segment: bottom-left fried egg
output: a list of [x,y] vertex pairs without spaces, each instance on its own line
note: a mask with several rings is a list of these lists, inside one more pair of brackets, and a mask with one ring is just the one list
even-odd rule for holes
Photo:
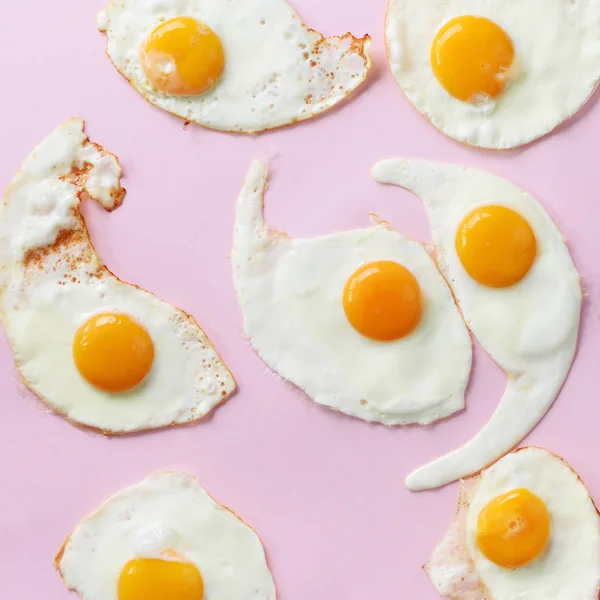
[[54,131],[25,162],[6,193],[0,208],[0,318],[24,383],[47,404],[70,421],[111,433],[124,433],[188,422],[204,416],[236,389],[233,378],[206,336],[191,316],[135,286],[118,280],[103,264],[96,253],[78,207],[84,194],[93,198],[109,211],[119,207],[125,192],[120,185],[121,170],[117,158],[87,138],[81,119],[71,119]]
[[56,566],[68,588],[76,591],[83,600],[246,600],[275,600],[275,588],[262,545],[256,533],[233,513],[213,500],[194,477],[184,472],[162,472],[150,476],[142,482],[111,497],[94,513],[82,521],[68,537],[56,558]]

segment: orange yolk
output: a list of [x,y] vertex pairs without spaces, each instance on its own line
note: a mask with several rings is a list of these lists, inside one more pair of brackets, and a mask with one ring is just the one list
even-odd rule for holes
[[421,317],[422,310],[419,285],[414,276],[402,265],[389,261],[378,261],[363,266],[352,275],[346,284],[343,296],[343,305],[346,316],[353,327],[361,334],[373,340],[388,341],[399,339],[409,334],[417,325]]
[[499,566],[507,568],[516,568],[524,565],[535,559],[544,549],[548,541],[550,533],[550,517],[544,502],[528,490],[523,488],[513,490],[492,500],[479,514],[477,525],[477,544],[484,556]]
[[466,15],[453,18],[444,25],[435,36],[431,49],[431,63],[434,74],[445,90],[460,101],[475,102],[479,99],[487,97],[495,98],[504,90],[509,70],[513,62],[514,52],[512,41],[502,29],[493,22],[483,17]]
[[151,337],[143,327],[126,315],[105,313],[92,317],[76,332],[73,344],[73,357],[79,373],[92,385],[106,392],[122,392],[137,386],[147,375],[152,367],[154,356],[154,349]]
[[537,251],[536,238],[528,222],[516,212],[504,206],[491,205],[477,208],[465,217],[459,226],[456,238],[456,250],[462,264],[471,277],[483,285],[495,288],[504,288],[515,284],[526,276],[535,260]]
[[171,560],[142,558],[129,561],[122,571],[118,583],[118,600],[202,600],[204,593],[204,585],[202,577],[196,566],[190,563]]
[[224,64],[224,52],[219,38],[208,26],[190,17],[177,17],[161,24],[147,37],[141,52],[141,64],[145,74],[156,89],[164,93],[176,95],[195,95],[203,93],[212,87],[221,75]]

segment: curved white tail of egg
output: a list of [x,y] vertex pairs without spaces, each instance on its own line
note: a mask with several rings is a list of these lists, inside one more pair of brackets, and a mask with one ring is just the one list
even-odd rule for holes
[[[414,491],[433,489],[474,474],[493,463],[520,443],[526,436],[542,419],[555,400],[569,372],[571,363],[567,362],[567,367],[561,369],[558,364],[548,369],[541,369],[534,374],[509,375],[507,386],[496,410],[488,422],[470,441],[453,451],[419,468],[408,475],[405,482],[408,488]],[[573,344],[571,350],[574,357],[576,344]]]

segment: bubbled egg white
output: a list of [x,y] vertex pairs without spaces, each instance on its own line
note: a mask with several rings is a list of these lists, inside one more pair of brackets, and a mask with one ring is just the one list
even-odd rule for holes
[[[79,208],[81,196],[88,194],[109,211],[119,207],[125,192],[120,185],[121,170],[117,158],[86,138],[81,119],[71,119],[59,127],[30,155],[6,192],[0,212],[0,317],[23,382],[51,408],[73,422],[111,433],[123,433],[194,421],[205,415],[234,392],[234,379],[193,317],[137,287],[119,280],[103,265],[93,246]],[[89,324],[110,334],[93,339],[81,333]],[[134,333],[129,343],[120,333]],[[132,373],[140,373],[131,381]]]
[[[153,104],[184,119],[218,130],[252,133],[278,127],[310,118],[338,104],[363,82],[371,65],[368,49],[370,42],[368,35],[358,40],[350,34],[327,38],[306,26],[285,0],[179,0],[172,2],[153,0],[113,0],[98,16],[98,28],[107,35],[107,54],[119,72],[124,75],[140,94]],[[208,88],[201,93],[166,93],[157,88],[144,69],[141,53],[148,38],[161,24],[191,18],[209,28],[219,39],[213,38],[213,44],[222,47],[222,55],[210,69]],[[198,57],[197,71],[203,68],[203,61],[207,61],[206,54]],[[170,72],[179,70],[177,62],[169,61],[167,67]]]

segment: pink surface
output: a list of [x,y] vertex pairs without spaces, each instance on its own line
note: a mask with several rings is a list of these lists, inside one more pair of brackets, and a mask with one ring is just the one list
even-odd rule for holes
[[296,236],[311,236],[367,225],[367,212],[376,212],[400,230],[426,242],[430,236],[424,210],[411,194],[373,183],[368,170],[379,159],[392,156],[421,157],[482,167],[513,180],[540,200],[566,234],[587,293],[578,356],[565,388],[550,414],[526,441],[545,446],[568,459],[583,477],[596,499],[600,499],[600,476],[597,469],[599,408],[597,389],[600,348],[600,241],[597,203],[600,180],[600,103],[594,100],[560,132],[518,152],[494,153],[469,149],[444,137],[417,114],[398,90],[385,61],[382,34],[385,0],[294,0],[294,5],[309,25],[329,34],[372,34],[375,66],[365,90],[338,110],[298,126],[253,137],[232,136],[189,126],[149,105],[128,86],[104,56],[104,38],[95,30],[95,14],[105,0],[61,0],[54,2],[10,2],[0,21],[0,68],[3,93],[0,102],[0,188],[6,187],[26,156],[57,124],[71,116],[85,117],[90,135],[120,157],[129,191],[124,205],[110,216],[93,204],[84,209],[98,251],[109,267],[121,278],[138,284],[194,314],[238,379],[240,392],[200,425],[117,439],[80,431],[50,413],[18,384],[6,340],[0,338],[0,534],[0,598],[66,600],[70,597],[52,566],[53,556],[69,530],[107,496],[161,468],[184,468],[196,475],[217,500],[231,507],[258,531],[266,548],[281,600],[433,599],[437,596],[420,567],[448,527],[458,493],[456,484],[435,492],[410,494],[402,482],[409,470],[464,442],[487,420],[501,396],[506,377],[477,347],[467,411],[433,427],[393,429],[369,425],[316,406],[301,393],[269,373],[244,340],[229,261],[235,200],[252,157],[271,157],[272,178],[267,211],[270,222]]

